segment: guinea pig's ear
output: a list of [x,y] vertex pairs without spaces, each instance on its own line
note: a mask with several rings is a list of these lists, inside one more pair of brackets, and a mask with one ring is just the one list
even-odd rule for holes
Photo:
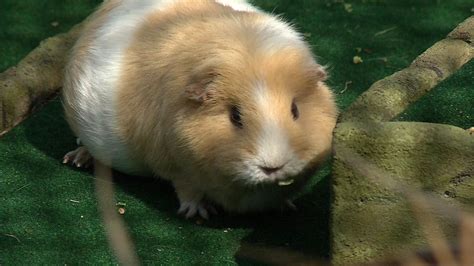
[[207,72],[204,74],[193,77],[185,89],[185,96],[189,99],[201,103],[207,101],[212,98],[214,91],[212,84],[217,75],[216,73],[212,72]]
[[327,79],[327,73],[324,67],[318,64],[317,65],[313,67],[312,72],[312,76],[318,81],[326,81]]

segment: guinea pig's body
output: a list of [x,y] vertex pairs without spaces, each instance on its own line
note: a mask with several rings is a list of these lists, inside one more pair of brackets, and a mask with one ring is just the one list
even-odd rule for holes
[[324,68],[317,64],[308,46],[290,26],[274,16],[267,15],[244,1],[228,0],[181,1],[177,0],[110,0],[105,2],[87,23],[73,50],[65,72],[63,94],[66,116],[72,128],[93,157],[114,168],[129,174],[157,176],[172,181],[181,204],[180,211],[189,216],[195,215],[208,216],[204,202],[213,202],[230,211],[242,212],[277,207],[305,182],[308,177],[329,152],[337,113],[332,94],[323,82],[325,78]]

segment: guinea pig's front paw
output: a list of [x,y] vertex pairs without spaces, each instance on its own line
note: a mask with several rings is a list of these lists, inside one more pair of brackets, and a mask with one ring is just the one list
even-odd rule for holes
[[179,216],[180,215],[184,215],[187,219],[193,217],[197,214],[201,217],[207,220],[209,219],[209,211],[213,214],[217,214],[217,212],[215,208],[211,205],[207,204],[202,201],[182,201],[184,202],[180,202],[180,207],[178,211]]
[[71,164],[76,166],[79,167],[86,167],[86,168],[90,166],[92,162],[92,157],[85,146],[81,146],[74,150],[67,153],[66,154],[63,158],[63,164],[67,164],[67,163],[71,162]]

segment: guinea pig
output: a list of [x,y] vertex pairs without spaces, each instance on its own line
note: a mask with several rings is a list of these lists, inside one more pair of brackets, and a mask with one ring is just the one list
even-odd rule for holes
[[226,211],[239,213],[279,208],[301,188],[331,151],[332,133],[336,122],[337,110],[333,94],[326,84],[326,70],[317,62],[304,38],[290,25],[277,16],[267,14],[243,0],[110,0],[104,2],[88,20],[79,39],[73,48],[65,70],[63,100],[66,117],[73,131],[85,146],[66,154],[64,161],[83,165],[91,156],[105,164],[126,174],[156,176],[170,181],[174,187],[180,203],[179,213],[189,217],[197,215],[207,218],[214,205],[220,206]]

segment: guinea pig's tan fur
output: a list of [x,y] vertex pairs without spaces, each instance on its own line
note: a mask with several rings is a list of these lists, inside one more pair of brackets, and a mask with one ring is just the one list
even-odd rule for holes
[[[150,13],[138,27],[122,58],[116,93],[116,129],[120,139],[126,146],[130,160],[138,162],[152,174],[169,180],[173,183],[181,203],[181,208],[189,217],[197,213],[208,216],[201,202],[208,201],[219,204],[226,210],[240,212],[277,207],[303,185],[316,167],[325,159],[331,149],[332,131],[335,125],[337,112],[332,93],[324,83],[326,75],[324,69],[316,63],[310,50],[304,42],[290,40],[286,43],[276,43],[273,34],[279,34],[265,26],[273,17],[262,12],[239,11],[211,0],[205,1],[177,1],[165,9]],[[271,167],[284,166],[280,172],[264,175],[260,173],[254,175],[253,162]],[[76,47],[76,64],[80,64],[81,50],[87,47],[88,31]],[[80,119],[74,116],[74,108],[66,107],[68,119],[74,128],[80,127]],[[232,108],[238,108],[242,126],[236,126],[230,119]],[[295,183],[288,186],[279,186],[277,181],[291,179]],[[66,95],[67,101],[75,101],[70,88]],[[293,114],[293,102],[300,116]],[[100,15],[91,23],[100,23]]]
[[81,66],[86,58],[93,39],[94,39],[98,29],[107,17],[109,12],[120,4],[120,0],[108,0],[106,4],[101,5],[87,20],[83,26],[81,37],[76,42],[68,62],[68,65],[65,70],[65,75],[62,93],[63,97],[63,101],[68,101],[64,105],[66,117],[72,130],[77,134],[79,126],[77,123],[79,119],[78,114],[75,113],[74,104],[77,98],[77,94],[81,93],[75,89],[74,76],[80,75],[81,70]]

